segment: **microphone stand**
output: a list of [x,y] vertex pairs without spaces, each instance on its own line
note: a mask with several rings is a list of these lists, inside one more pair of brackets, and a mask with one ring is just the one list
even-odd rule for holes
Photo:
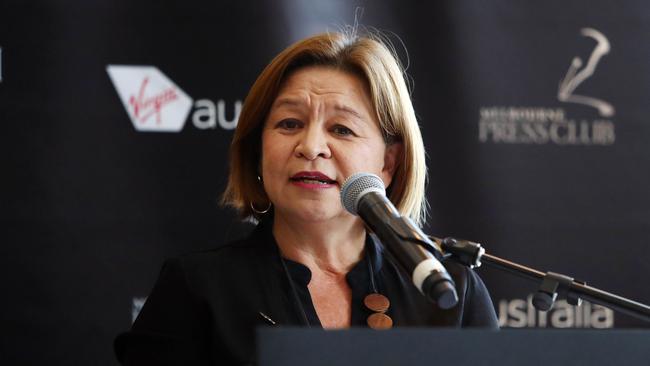
[[[445,257],[472,268],[477,267],[484,263],[491,267],[496,268],[535,281],[541,281],[540,287],[533,297],[532,302],[536,309],[543,311],[549,311],[557,299],[565,299],[569,304],[580,306],[582,299],[629,315],[650,322],[650,306],[586,285],[586,283],[562,274],[551,272],[542,272],[486,253],[484,248],[478,243],[450,238],[442,239],[431,237],[440,247]],[[437,250],[429,246],[428,250]]]

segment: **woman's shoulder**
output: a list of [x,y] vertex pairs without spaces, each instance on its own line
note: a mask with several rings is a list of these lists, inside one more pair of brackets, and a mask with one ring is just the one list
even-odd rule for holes
[[467,266],[451,260],[445,260],[443,263],[449,274],[455,282],[458,289],[464,293],[481,292],[488,292],[480,276],[474,269]]
[[222,281],[229,281],[238,276],[247,276],[272,258],[274,251],[274,246],[271,237],[257,226],[252,232],[245,237],[217,245],[213,248],[190,252],[175,257],[167,258],[162,267],[183,275],[189,283],[196,283]]
[[235,266],[239,266],[269,252],[269,247],[268,243],[250,234],[248,237],[230,241],[208,249],[200,250],[182,254],[172,258],[167,259],[166,263],[173,263],[187,269],[216,268],[227,268]]
[[249,237],[234,240],[205,249],[184,253],[168,260],[174,261],[174,260],[184,264],[198,264],[220,262],[227,262],[245,257],[256,251],[260,251],[261,243],[254,241]]
[[468,281],[472,281],[477,275],[474,270],[464,265],[449,259],[443,261],[444,268],[445,267],[450,275],[455,281],[459,280],[464,283]]
[[479,274],[474,269],[450,260],[444,262],[444,264],[449,274],[454,280],[455,284],[463,305],[463,309],[462,326],[476,326],[498,329],[498,322],[495,311],[489,292]]

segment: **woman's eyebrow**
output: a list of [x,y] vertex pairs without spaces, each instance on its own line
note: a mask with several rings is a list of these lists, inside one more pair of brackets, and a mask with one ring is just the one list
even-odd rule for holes
[[358,112],[354,109],[345,105],[336,105],[335,104],[334,109],[340,112],[342,112],[346,114],[349,114],[357,118],[357,119],[364,120],[364,117]]
[[302,106],[306,104],[303,100],[297,98],[282,97],[278,99],[273,103],[272,108],[276,108],[284,106],[294,107],[298,107]]

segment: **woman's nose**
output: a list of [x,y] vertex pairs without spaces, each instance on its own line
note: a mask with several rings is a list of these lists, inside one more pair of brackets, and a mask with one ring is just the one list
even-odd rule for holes
[[308,160],[313,160],[318,157],[327,158],[331,158],[331,152],[328,143],[326,134],[321,129],[316,126],[308,126],[302,133],[298,144],[295,151],[297,156],[306,158]]

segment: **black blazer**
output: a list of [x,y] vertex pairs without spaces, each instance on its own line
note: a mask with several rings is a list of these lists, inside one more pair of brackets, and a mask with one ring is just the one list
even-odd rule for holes
[[[166,261],[157,282],[130,331],[119,335],[114,344],[118,360],[125,365],[225,365],[251,364],[255,359],[255,327],[270,326],[271,322],[259,313],[265,314],[280,326],[287,325],[321,327],[307,288],[311,274],[306,266],[285,259],[286,271],[282,263],[269,223],[260,223],[249,237],[211,250],[192,254]],[[363,306],[363,298],[373,290],[369,283],[374,282],[378,292],[388,297],[391,303],[387,313],[393,320],[395,326],[467,327],[473,326],[499,328],[494,308],[484,284],[474,271],[456,263],[444,262],[445,267],[456,283],[459,300],[458,305],[448,310],[442,310],[424,298],[412,283],[409,276],[396,262],[383,246],[369,235],[366,241],[366,256],[346,276],[352,292],[352,326],[365,326],[367,316],[372,313]]]

